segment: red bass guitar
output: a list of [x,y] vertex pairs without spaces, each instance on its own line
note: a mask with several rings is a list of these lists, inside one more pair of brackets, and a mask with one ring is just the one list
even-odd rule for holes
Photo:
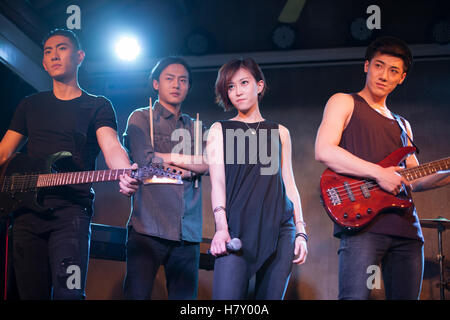
[[[338,174],[327,168],[321,176],[320,184],[322,201],[325,209],[332,221],[345,228],[351,230],[362,228],[371,222],[373,218],[382,212],[388,209],[402,209],[411,207],[413,204],[408,189],[396,196],[381,189],[377,183],[373,180],[363,179]],[[396,172],[402,176],[407,180],[410,181],[442,171],[450,169],[450,158],[446,158],[410,168],[403,169]],[[383,167],[396,166],[416,150],[414,147],[404,147],[398,149],[377,164]]]

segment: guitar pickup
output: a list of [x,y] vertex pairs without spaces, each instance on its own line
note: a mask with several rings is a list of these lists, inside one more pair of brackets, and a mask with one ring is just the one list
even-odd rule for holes
[[355,197],[348,182],[344,182],[344,187],[351,202],[354,202],[355,201]]
[[365,182],[360,188],[365,199],[370,198],[371,194],[370,193],[369,188],[371,184],[367,181],[365,181]]
[[341,204],[342,201],[341,200],[339,194],[336,189],[337,188],[330,188],[332,189],[327,189],[327,193],[330,200],[333,205],[337,205]]

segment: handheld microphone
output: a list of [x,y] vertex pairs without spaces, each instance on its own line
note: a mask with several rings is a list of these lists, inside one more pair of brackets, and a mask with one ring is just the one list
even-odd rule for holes
[[[242,243],[240,239],[238,238],[234,238],[227,242],[226,245],[227,252],[232,253],[238,252],[242,247]],[[207,253],[210,254],[211,254],[210,249],[208,249]]]
[[226,242],[226,247],[227,251],[232,253],[240,250],[242,246],[242,243],[240,239],[238,238],[232,238],[227,244]]

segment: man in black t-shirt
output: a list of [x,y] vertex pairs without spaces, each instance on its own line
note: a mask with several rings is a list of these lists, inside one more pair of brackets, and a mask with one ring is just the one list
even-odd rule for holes
[[[100,150],[103,152],[107,166],[112,169],[132,168],[136,169],[137,165],[131,166],[128,156],[118,140],[115,112],[109,100],[105,98],[91,95],[82,90],[78,83],[78,69],[86,54],[81,50],[77,37],[72,31],[55,29],[44,40],[43,66],[53,80],[53,91],[43,92],[27,97],[19,104],[9,128],[0,143],[0,166],[6,161],[28,141],[27,148],[28,156],[41,162],[58,151],[68,151],[72,153],[74,161],[64,163],[59,169],[70,171],[95,170],[95,160]],[[26,209],[14,214],[13,233],[13,250],[14,268],[20,299],[83,299],[85,295],[85,288],[89,251],[90,227],[94,196],[90,184],[45,188],[41,201],[44,206],[54,209],[42,215]],[[126,175],[122,175],[119,184],[121,193],[129,197],[138,189],[138,181]]]

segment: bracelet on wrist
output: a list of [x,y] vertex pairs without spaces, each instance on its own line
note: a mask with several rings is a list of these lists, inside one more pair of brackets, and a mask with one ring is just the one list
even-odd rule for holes
[[218,206],[214,208],[213,212],[214,214],[221,211],[225,213],[226,212],[225,207],[221,206]]
[[307,243],[308,239],[308,236],[304,233],[297,233],[295,236],[295,238],[300,237],[304,238]]

